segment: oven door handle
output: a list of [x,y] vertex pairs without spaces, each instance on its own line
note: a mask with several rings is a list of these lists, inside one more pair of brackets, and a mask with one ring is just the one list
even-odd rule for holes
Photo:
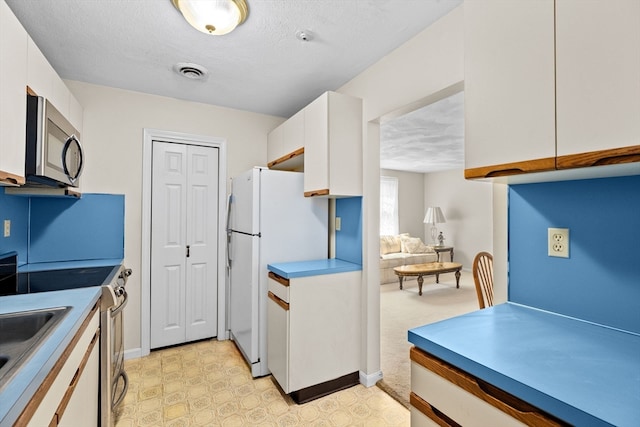
[[124,309],[127,304],[128,300],[128,294],[125,290],[123,296],[123,300],[121,304],[111,311],[111,318],[115,317]]
[[[120,377],[123,379],[124,385],[123,389],[119,397],[115,399],[114,399],[112,403],[112,410],[116,410],[114,409],[117,408],[124,398],[128,390],[129,383],[128,376],[124,370],[123,369],[118,376],[118,380]],[[116,386],[117,382],[118,381],[114,382],[114,389],[115,391]]]

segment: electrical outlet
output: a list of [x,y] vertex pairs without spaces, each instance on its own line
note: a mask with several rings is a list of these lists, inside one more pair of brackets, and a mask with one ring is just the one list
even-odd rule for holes
[[10,237],[11,223],[12,222],[8,219],[5,219],[4,222],[4,237]]
[[336,231],[340,231],[341,229],[341,217],[336,217],[335,220],[335,229]]
[[553,257],[558,257],[569,258],[569,228],[548,228],[548,256]]

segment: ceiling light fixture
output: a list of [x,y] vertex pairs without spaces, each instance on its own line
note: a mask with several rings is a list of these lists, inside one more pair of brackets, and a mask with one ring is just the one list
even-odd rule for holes
[[201,32],[213,35],[223,35],[232,31],[246,20],[248,13],[248,7],[245,0],[171,0],[174,5],[182,14],[188,23]]

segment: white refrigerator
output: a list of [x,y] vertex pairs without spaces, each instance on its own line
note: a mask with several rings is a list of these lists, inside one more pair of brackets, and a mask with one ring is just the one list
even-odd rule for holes
[[227,231],[229,288],[229,323],[230,335],[251,367],[252,375],[257,377],[269,374],[267,363],[267,311],[268,277],[267,264],[279,262],[290,262],[328,258],[328,203],[326,199],[304,198],[303,173],[270,170],[259,166],[254,168],[232,179]]

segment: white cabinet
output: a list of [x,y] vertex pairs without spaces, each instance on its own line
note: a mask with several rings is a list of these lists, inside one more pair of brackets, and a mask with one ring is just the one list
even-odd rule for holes
[[46,97],[73,125],[82,136],[83,110],[81,105],[71,93],[22,26],[4,0],[0,2],[0,174],[0,185],[21,185],[25,183],[25,177],[26,99],[27,87],[35,94]]
[[86,319],[78,332],[60,358],[22,414],[17,424],[37,427],[44,426],[82,426],[97,425],[99,418],[98,408],[99,402],[99,337],[99,302]]
[[[640,0],[603,0],[597,1],[563,0],[556,2],[556,70],[557,146],[558,168],[588,166],[614,161],[618,156],[635,155],[636,161],[640,161]],[[592,152],[577,159],[573,154]],[[612,152],[596,153],[604,150],[617,150]]]
[[587,2],[579,0],[516,2],[497,0],[465,1],[465,178],[481,178],[569,168],[640,161],[640,3],[636,0],[596,0]]
[[349,197],[362,195],[362,100],[357,98],[333,92],[326,92],[305,108],[304,144],[304,186],[305,196],[322,196]]
[[555,166],[554,23],[554,0],[526,1],[470,1],[464,3],[465,63],[465,177],[470,178],[489,176],[517,171],[553,170]]
[[411,362],[411,391],[410,395],[412,427],[430,425],[431,421],[443,426],[463,425],[472,427],[499,426],[509,427],[522,425],[551,426],[558,426],[566,424],[522,400],[499,389],[413,346],[410,352]]
[[54,106],[76,129],[81,135],[82,131],[82,120],[83,110],[80,104],[70,91],[31,38],[29,36],[28,41],[27,84],[32,94],[44,97],[50,101]]
[[304,141],[304,135],[305,117],[304,110],[301,110],[285,122],[269,133],[267,150],[268,158],[268,167],[272,169],[298,171],[302,171],[303,167]]
[[26,90],[27,66],[27,45],[28,35],[8,6],[4,1],[0,1],[0,162],[0,185],[15,185],[24,184],[25,144]]
[[291,393],[295,401],[303,402],[316,397],[314,387],[323,383],[329,389],[337,384],[335,380],[344,379],[348,376],[358,381],[360,346],[360,298],[359,294],[361,271],[285,279],[270,272],[269,283],[267,350],[269,369],[285,393]]

